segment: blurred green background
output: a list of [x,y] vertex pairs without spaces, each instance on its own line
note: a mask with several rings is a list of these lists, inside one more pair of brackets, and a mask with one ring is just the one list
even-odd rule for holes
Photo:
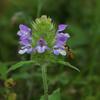
[[[30,58],[27,55],[23,56],[18,55],[18,50],[19,46],[18,42],[18,38],[16,34],[18,30],[18,26],[20,23],[24,23],[30,26],[30,22],[36,18],[42,15],[46,15],[51,17],[53,21],[54,21],[58,24],[60,23],[64,23],[69,24],[69,27],[67,31],[68,31],[71,36],[70,40],[68,42],[69,45],[73,50],[75,54],[75,59],[70,61],[68,61],[77,67],[82,71],[80,73],[76,71],[58,64],[54,65],[48,69],[48,76],[50,81],[49,90],[50,93],[58,87],[62,88],[61,89],[61,92],[62,100],[100,100],[100,43],[100,0],[56,0],[58,1],[52,0],[0,0],[0,69],[4,66],[8,67],[17,62],[21,60],[25,60]],[[8,79],[10,77],[15,78],[16,82],[16,86],[10,91],[14,91],[17,95],[17,100],[39,100],[40,96],[43,95],[43,91],[42,84],[40,69],[37,67],[35,67],[32,72],[28,69],[27,68],[16,70],[18,71],[13,72],[8,75]],[[2,81],[4,79],[0,78],[0,100],[5,100],[4,98],[5,92],[5,88]]]

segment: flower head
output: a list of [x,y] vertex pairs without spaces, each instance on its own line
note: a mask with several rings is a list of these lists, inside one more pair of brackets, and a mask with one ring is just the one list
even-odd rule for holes
[[19,29],[20,29],[17,34],[19,37],[19,42],[21,46],[19,52],[17,53],[21,54],[28,53],[28,54],[35,53],[45,53],[47,51],[51,53],[52,52],[56,55],[60,55],[64,56],[66,55],[66,51],[64,46],[68,40],[70,36],[69,35],[68,33],[64,33],[63,31],[68,27],[68,25],[62,24],[58,25],[58,29],[56,33],[56,37],[55,34],[55,29],[53,24],[50,18],[47,18],[47,16],[41,16],[41,17],[36,19],[33,23],[32,26],[32,30],[28,27],[25,25],[21,24],[19,25]]

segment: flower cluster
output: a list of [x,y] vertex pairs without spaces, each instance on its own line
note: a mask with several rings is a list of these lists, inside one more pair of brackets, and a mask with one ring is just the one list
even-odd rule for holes
[[64,56],[66,55],[65,47],[64,46],[68,39],[70,37],[68,33],[64,33],[61,31],[64,31],[66,29],[67,25],[62,24],[58,26],[58,30],[56,34],[56,41],[53,52],[54,52],[55,55],[59,55],[60,54]]
[[63,31],[67,28],[67,25],[63,24],[60,24],[58,27],[58,29],[56,33],[55,37],[53,37],[53,41],[54,41],[51,48],[48,44],[46,39],[45,41],[45,37],[40,36],[37,41],[36,39],[36,41],[35,43],[36,43],[34,47],[33,47],[34,37],[35,39],[34,35],[31,34],[34,34],[30,28],[25,25],[21,24],[20,26],[19,24],[19,29],[20,29],[17,34],[19,36],[20,40],[20,42],[19,42],[21,46],[20,51],[19,49],[19,54],[30,53],[28,54],[35,53],[43,53],[47,51],[51,51],[56,55],[60,55],[64,56],[66,55],[66,51],[64,46],[66,43],[69,37],[70,37],[68,33],[64,33]]
[[31,34],[32,35],[31,29],[26,26],[22,24],[20,26],[19,24],[19,29],[20,29],[17,34],[20,38],[20,42],[19,42],[21,46],[21,48],[18,53],[21,54],[27,53],[31,53],[33,50],[31,43],[33,42],[31,42],[32,40]]

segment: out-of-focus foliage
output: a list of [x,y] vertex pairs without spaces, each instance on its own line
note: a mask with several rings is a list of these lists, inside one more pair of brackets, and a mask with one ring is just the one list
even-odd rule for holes
[[[8,100],[5,98],[11,98],[7,95],[10,94],[15,96],[13,97],[18,99],[16,100],[39,100],[41,96],[43,93],[42,81],[41,76],[41,70],[39,66],[37,65],[32,66],[31,64],[29,65],[23,65],[23,67],[19,68],[15,71],[12,70],[8,75],[7,71],[12,64],[14,64],[19,61],[24,60],[29,60],[30,56],[28,55],[22,56],[18,55],[18,38],[16,34],[18,30],[18,26],[21,22],[30,26],[30,23],[38,16],[45,14],[49,16],[58,23],[64,23],[69,24],[68,30],[66,30],[70,33],[71,37],[69,41],[68,40],[68,44],[72,49],[75,54],[75,59],[73,60],[68,60],[66,57],[65,60],[70,62],[74,65],[78,67],[81,71],[80,73],[66,67],[61,64],[55,64],[48,66],[48,72],[49,90],[49,94],[50,94],[59,87],[61,88],[61,92],[62,100],[100,100],[100,63],[99,59],[100,53],[100,48],[99,44],[100,40],[100,0],[56,0],[58,1],[52,0],[0,0],[0,100]],[[14,79],[15,82],[16,80],[16,85],[14,87],[8,88],[4,86],[4,82],[9,79],[10,78]]]

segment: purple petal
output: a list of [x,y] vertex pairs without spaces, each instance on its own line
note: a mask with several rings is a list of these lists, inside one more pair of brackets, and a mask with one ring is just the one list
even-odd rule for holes
[[17,35],[19,36],[28,37],[26,38],[31,37],[31,32],[21,31],[21,30],[17,32]]
[[22,44],[20,45],[30,45],[29,41],[26,39],[24,39],[18,43]]
[[55,45],[53,49],[53,53],[56,55],[59,55],[59,46],[57,45]]
[[17,34],[19,36],[26,36],[26,34],[29,34],[22,31],[18,31]]
[[18,53],[21,54],[28,53],[28,54],[33,52],[33,48],[29,46],[27,47],[23,46],[23,48],[22,46]]
[[57,49],[55,50],[53,50],[53,52],[55,55],[59,55],[59,50]]
[[65,33],[67,34],[62,33],[58,33],[56,37],[56,42],[60,42],[65,43],[68,39],[70,37],[69,34]]
[[31,48],[31,45],[24,45],[26,46],[22,46],[21,49],[30,48]]
[[58,27],[58,32],[61,31],[65,30],[68,25],[62,24],[61,23]]
[[25,32],[31,32],[31,29],[26,26],[27,25],[21,24],[19,25],[20,31]]
[[33,39],[31,37],[25,36],[20,36],[20,40],[26,40],[24,39],[31,41]]
[[37,46],[36,49],[38,53],[43,53],[49,48],[46,46]]
[[27,51],[28,54],[33,52],[35,50],[32,48],[28,48]]
[[65,43],[65,42],[60,41],[56,41],[56,46],[60,47],[59,48],[63,46]]

